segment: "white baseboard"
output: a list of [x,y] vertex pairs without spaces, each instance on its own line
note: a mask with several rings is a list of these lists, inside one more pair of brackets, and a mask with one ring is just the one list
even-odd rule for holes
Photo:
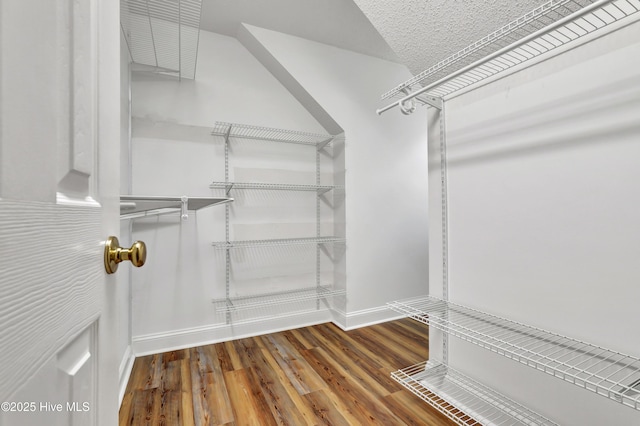
[[347,313],[340,312],[336,315],[339,317],[344,318],[343,322],[334,321],[339,327],[346,331],[377,324],[394,320],[406,317],[391,310],[386,305]]
[[135,336],[133,338],[132,349],[135,356],[141,356],[205,345],[237,339],[266,334],[324,323],[332,321],[332,315],[328,310],[324,310],[257,321],[237,324],[217,324],[170,331],[166,332]]
[[134,364],[135,358],[133,351],[131,346],[127,346],[119,367],[119,406],[121,405],[126,389],[131,372]]
[[330,322],[332,322],[342,329],[346,331],[397,319],[405,317],[384,306],[346,313],[337,310],[327,311],[318,311],[237,324],[217,324],[136,336],[132,340],[132,351],[135,356],[141,356],[182,349],[271,333]]

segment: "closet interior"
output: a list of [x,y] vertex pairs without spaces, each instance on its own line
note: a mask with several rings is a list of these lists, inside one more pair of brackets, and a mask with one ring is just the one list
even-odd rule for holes
[[134,357],[332,321],[345,330],[405,317],[429,325],[429,360],[392,372],[393,379],[459,425],[634,424],[640,422],[640,347],[635,329],[639,289],[637,209],[640,205],[637,187],[640,126],[640,2],[636,0],[551,0],[414,76],[402,65],[241,22],[234,37],[200,30],[203,4],[199,0],[161,1],[121,0],[124,110],[121,213],[122,234],[148,243],[149,264],[123,278],[130,289],[128,342],[122,345],[121,382]]

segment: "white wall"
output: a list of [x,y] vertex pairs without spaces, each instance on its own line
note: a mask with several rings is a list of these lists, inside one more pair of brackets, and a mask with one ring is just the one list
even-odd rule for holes
[[261,28],[245,25],[246,29],[290,75],[345,131],[346,141],[344,154],[346,191],[347,285],[347,304],[343,326],[348,328],[390,318],[393,314],[385,308],[385,302],[427,293],[428,260],[427,211],[427,154],[425,109],[409,117],[389,113],[379,118],[375,113],[376,108],[380,107],[379,96],[395,84],[410,77],[408,70],[401,65]]
[[[640,123],[640,75],[638,71],[640,52],[640,24],[635,24],[505,78],[452,99],[446,102],[449,215],[449,276],[451,300],[472,307],[638,357],[640,353],[636,328],[639,319],[637,305],[640,296],[640,229],[637,218],[640,207]],[[639,412],[452,338],[449,363],[557,421],[565,425],[640,424]]]
[[[321,133],[327,133],[302,105],[234,38],[202,31],[200,39],[197,79],[177,81],[165,77],[133,73],[133,194],[202,196],[223,195],[208,188],[211,181],[224,181],[224,144],[221,138],[213,138],[210,133],[216,120]],[[146,266],[133,272],[133,332],[135,353],[157,352],[170,347],[187,346],[310,323],[329,321],[327,313],[230,328],[224,325],[224,316],[216,315],[211,299],[225,296],[225,275],[224,250],[215,250],[210,243],[224,240],[224,206],[202,209],[182,222],[176,215],[134,221],[134,238],[146,241],[149,250]],[[300,193],[235,191],[230,232],[232,239],[282,238],[315,235],[315,193]],[[231,295],[295,288],[315,284],[315,248],[234,250]],[[307,146],[244,141],[233,143],[230,155],[230,180],[263,181],[315,184],[315,149]],[[332,184],[332,162],[323,158],[322,184]],[[323,230],[332,233],[331,212],[323,209]]]
[[184,124],[212,127],[216,120],[322,133],[324,130],[308,112],[234,38],[220,35],[202,30],[199,45],[196,80],[178,80],[135,72],[133,88],[133,117],[145,118],[155,121],[163,120]]

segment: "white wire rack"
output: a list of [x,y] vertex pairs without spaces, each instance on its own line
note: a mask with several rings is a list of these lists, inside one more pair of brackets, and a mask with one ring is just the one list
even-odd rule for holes
[[429,103],[418,95],[422,94],[433,97],[442,97],[503,72],[635,14],[640,10],[640,0],[551,0],[531,12],[501,28],[440,62],[382,95],[382,99],[403,98],[377,111],[381,113],[414,99],[423,104]]
[[121,28],[134,64],[146,70],[191,79],[195,77],[199,36],[199,28],[202,0],[120,0],[121,19]]
[[484,385],[443,364],[433,361],[419,363],[415,365],[392,373],[393,378],[413,393],[437,409],[455,422],[462,425],[557,425],[552,421],[548,419]]
[[192,197],[182,196],[180,197],[157,196],[120,195],[120,219],[128,219],[167,214],[176,212],[180,212],[186,220],[186,211],[195,211],[207,207],[232,202],[234,198],[224,197]]
[[243,189],[266,190],[277,190],[300,191],[316,191],[319,195],[335,189],[344,189],[344,186],[324,185],[312,185],[290,184],[262,183],[222,182],[212,182],[209,188],[216,189],[223,189],[227,192],[233,189]]
[[316,286],[312,287],[285,291],[267,293],[256,295],[215,299],[212,300],[217,313],[232,313],[245,310],[263,310],[270,307],[280,308],[282,305],[297,304],[304,302],[313,301],[335,297],[344,297],[346,293],[345,289],[339,290],[324,286]]
[[240,248],[263,247],[279,246],[302,245],[327,244],[344,244],[346,240],[344,238],[330,237],[314,237],[310,238],[277,239],[261,240],[248,240],[240,241],[218,242],[211,243],[213,246],[220,249]]
[[320,134],[280,129],[222,122],[216,122],[215,126],[211,134],[215,136],[229,137],[241,139],[248,139],[266,141],[318,146],[320,148],[330,144],[334,136],[325,134]]
[[640,358],[627,355],[537,328],[478,311],[433,297],[424,297],[389,303],[390,308],[446,333],[537,369],[635,409],[640,410]]

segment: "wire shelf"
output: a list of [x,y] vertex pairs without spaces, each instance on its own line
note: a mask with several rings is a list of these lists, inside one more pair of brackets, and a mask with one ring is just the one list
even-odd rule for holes
[[218,242],[211,243],[213,246],[219,249],[244,248],[257,247],[283,246],[298,245],[329,244],[343,244],[347,241],[343,238],[331,237],[315,237],[311,238],[276,239],[262,240],[248,240],[240,241]]
[[287,291],[273,292],[250,296],[215,299],[212,300],[217,313],[232,313],[237,311],[248,310],[263,309],[267,307],[277,307],[288,304],[295,304],[308,301],[313,301],[335,297],[343,297],[347,294],[345,290],[338,290],[323,286],[312,287]]
[[199,35],[199,28],[202,0],[120,0],[120,14],[121,28],[134,64],[143,67],[138,69],[172,75],[182,78],[194,79],[195,75]]
[[233,189],[243,189],[266,190],[306,191],[315,191],[320,195],[329,191],[337,189],[344,189],[344,186],[326,185],[311,185],[289,184],[265,183],[232,182],[213,182],[209,185],[211,189],[225,189],[227,192]]
[[557,425],[553,422],[503,395],[439,362],[430,361],[421,363],[392,373],[391,376],[410,391],[460,425]]
[[326,134],[320,134],[256,126],[223,122],[216,122],[215,126],[211,134],[215,136],[230,137],[242,139],[248,139],[296,144],[309,145],[320,147],[330,145],[334,136]]
[[[462,89],[519,65],[632,15],[640,11],[640,0],[551,0],[539,7],[440,62],[382,95],[382,99],[405,97],[409,91],[416,91],[437,97],[441,97]],[[391,105],[379,111],[383,112],[396,105]],[[425,103],[416,97],[421,103]]]
[[554,376],[640,411],[640,358],[627,355],[537,328],[526,325],[435,298],[426,297],[388,303],[390,308],[437,329]]

